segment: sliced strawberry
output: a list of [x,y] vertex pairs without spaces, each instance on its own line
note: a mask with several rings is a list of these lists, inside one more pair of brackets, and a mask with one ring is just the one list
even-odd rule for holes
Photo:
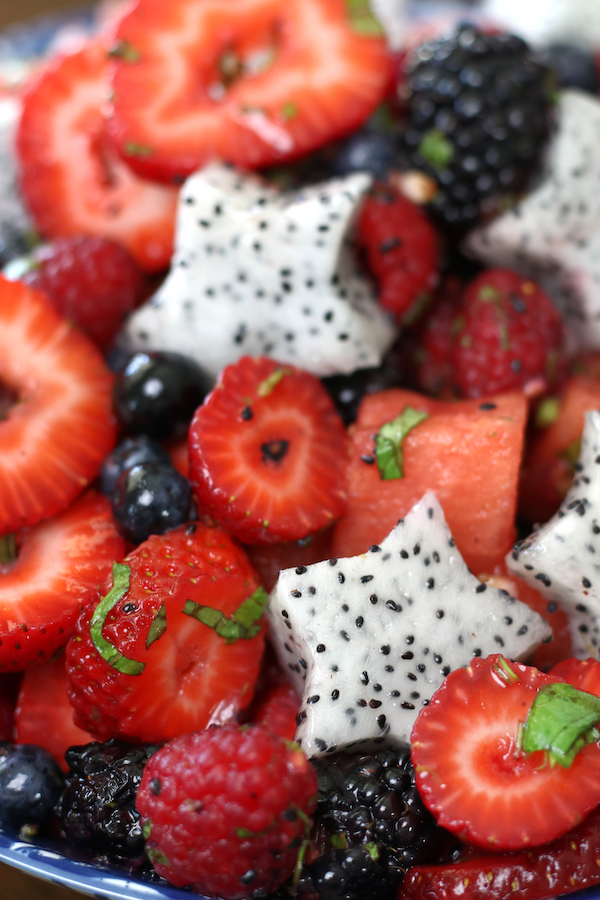
[[117,44],[113,54],[113,115],[109,125],[113,139],[126,160],[142,174],[167,180],[185,177],[215,157],[243,168],[255,168],[298,156],[353,130],[366,119],[385,96],[392,69],[381,30],[365,10],[342,0],[195,0],[139,0],[117,28]]
[[242,357],[237,363],[225,368],[216,386],[196,412],[189,431],[190,453],[190,477],[200,508],[241,540],[250,543],[292,541],[301,539],[331,524],[344,513],[346,504],[346,466],[348,447],[345,429],[328,393],[316,377],[297,368],[282,365],[266,357]]
[[554,764],[546,752],[539,750],[526,754],[521,747],[522,728],[532,704],[542,687],[563,682],[536,669],[508,661],[498,655],[476,659],[466,668],[453,671],[419,715],[412,732],[412,756],[419,792],[439,823],[468,843],[494,850],[513,849],[539,845],[560,836],[579,823],[600,801],[600,747],[595,743],[589,744],[577,754],[569,767]]
[[67,693],[68,681],[63,654],[56,659],[30,668],[24,675],[15,713],[15,725],[14,742],[20,744],[35,744],[43,747],[52,754],[64,771],[69,770],[64,758],[65,751],[71,746],[87,744],[94,739],[89,733],[77,727],[73,720],[74,710],[69,701]]
[[533,850],[481,856],[446,865],[416,866],[406,873],[397,900],[466,900],[508,900],[542,900],[600,884],[600,809],[594,811],[576,828],[545,846]]
[[89,339],[57,313],[43,295],[17,282],[9,282],[0,277],[0,484],[0,535],[53,515],[66,507],[99,472],[102,460],[114,445],[116,433],[111,396],[113,378],[100,353]]
[[560,678],[582,691],[588,692],[600,697],[600,662],[594,658],[590,658],[583,660],[572,658],[565,658],[552,667],[549,674],[555,677]]
[[109,592],[103,600],[98,594],[82,613],[74,638],[67,645],[66,658],[70,684],[69,696],[76,709],[75,723],[103,739],[116,736],[131,740],[162,742],[179,735],[231,719],[251,701],[264,647],[264,629],[259,618],[267,598],[242,550],[221,529],[194,523],[160,535],[154,535],[128,555],[106,587]]
[[29,87],[24,96],[22,115],[17,137],[22,192],[40,231],[47,237],[53,238],[80,233],[107,238],[122,244],[145,270],[158,272],[168,266],[172,251],[177,192],[174,188],[149,182],[136,176],[114,150],[106,136],[103,109],[109,89],[104,79],[106,47],[100,42],[90,44],[76,54],[60,58],[51,63]]
[[405,321],[417,315],[430,299],[432,291],[438,283],[438,269],[439,255],[437,234],[433,226],[420,208],[392,185],[380,183],[375,186],[365,200],[357,225],[357,237],[359,244],[365,248],[367,261],[379,284],[378,300],[383,307],[391,311],[396,317]]
[[123,555],[124,543],[117,531],[112,517],[110,503],[102,494],[91,491],[79,498],[66,510],[43,522],[15,533],[16,559],[0,566],[0,672],[20,670],[31,664],[49,658],[57,649],[65,644],[73,631],[83,602],[103,584],[111,570],[114,561]]
[[13,741],[14,735],[15,700],[10,698],[9,693],[3,682],[0,682],[0,741]]

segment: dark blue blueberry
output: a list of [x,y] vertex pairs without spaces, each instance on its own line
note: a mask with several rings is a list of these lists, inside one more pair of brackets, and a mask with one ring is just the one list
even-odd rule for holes
[[141,435],[133,438],[128,438],[121,442],[105,459],[103,463],[100,478],[101,491],[110,499],[113,493],[117,481],[122,473],[136,465],[149,463],[164,465],[171,465],[170,457],[166,450],[158,443],[145,435]]
[[144,434],[157,440],[165,440],[180,437],[186,432],[194,412],[202,402],[211,386],[211,380],[195,361],[176,353],[160,352],[139,352],[132,356],[116,379],[113,391],[113,402],[116,416],[124,433],[131,435]]
[[167,531],[185,523],[190,517],[192,497],[190,482],[171,466],[148,463],[143,465],[137,465],[125,471],[117,481],[112,498],[112,509],[119,531],[125,539],[136,545],[140,544],[152,534],[163,534]]
[[0,745],[0,824],[19,828],[24,825],[41,825],[49,819],[64,786],[64,777],[60,768],[52,756],[47,750],[32,744],[15,745],[4,740]]
[[394,166],[397,156],[397,139],[393,134],[371,129],[364,129],[355,133],[342,143],[337,154],[332,162],[333,175],[344,176],[359,171],[369,171],[375,178],[384,180],[390,170]]
[[555,42],[543,51],[544,62],[555,72],[560,87],[567,87],[578,88],[596,95],[599,93],[600,87],[598,71],[593,57],[581,48],[568,43]]

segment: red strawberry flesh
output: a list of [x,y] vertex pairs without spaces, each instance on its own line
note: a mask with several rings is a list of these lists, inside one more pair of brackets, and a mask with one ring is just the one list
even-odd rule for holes
[[122,20],[116,34],[117,45],[113,57],[113,114],[110,124],[112,137],[126,160],[140,173],[165,180],[188,175],[214,158],[221,159],[242,168],[253,168],[296,157],[354,129],[368,117],[385,95],[391,70],[384,39],[356,31],[344,0],[243,0],[180,0],[167,4],[159,0],[141,0]]
[[468,843],[494,850],[513,849],[539,845],[560,836],[579,823],[600,801],[600,747],[594,742],[580,751],[569,768],[551,764],[541,751],[526,755],[519,747],[519,734],[535,697],[543,686],[562,681],[521,664],[508,662],[497,655],[484,659],[475,659],[469,667],[452,672],[416,720],[411,738],[417,785],[425,803],[442,825]]
[[12,283],[0,278],[0,384],[9,389],[16,399],[0,422],[0,534],[5,534],[53,515],[66,507],[99,472],[103,458],[114,446],[116,430],[112,409],[112,375],[93,343],[57,313],[43,295],[19,283]]

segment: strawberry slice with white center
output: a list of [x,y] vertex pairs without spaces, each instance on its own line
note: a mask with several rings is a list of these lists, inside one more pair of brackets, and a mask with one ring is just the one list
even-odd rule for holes
[[[82,604],[105,580],[111,570],[114,560],[123,557],[124,543],[116,530],[109,501],[101,494],[91,491],[79,498],[66,510],[54,517],[15,534],[13,559],[0,565],[0,672],[20,670],[31,664],[49,659],[56,650],[65,645],[74,629]],[[6,537],[2,543],[2,551],[8,550],[9,542]]]
[[9,282],[0,276],[0,535],[37,522],[66,508],[98,474],[103,459],[115,444],[116,428],[112,410],[112,391],[113,377],[99,351],[85,335],[58,314],[42,294],[18,282]]
[[[590,732],[589,742],[569,761],[553,752],[558,732],[566,733],[573,723],[553,716],[560,705],[560,716],[564,713],[562,689],[567,689],[567,708],[579,717],[578,700],[594,705],[600,722],[600,700],[538,670],[495,655],[474,660],[467,668],[454,670],[434,695],[429,705],[420,712],[412,732],[412,755],[418,789],[425,803],[442,825],[465,841],[490,850],[516,849],[539,845],[562,835],[578,824],[600,801],[600,747]],[[536,698],[548,698],[548,687],[556,693],[545,707],[546,719],[541,703],[536,710],[536,732],[528,715]],[[540,722],[553,741],[532,744]]]
[[143,175],[165,179],[187,176],[214,158],[245,168],[259,167],[298,156],[361,125],[385,96],[391,69],[383,33],[365,4],[351,4],[343,0],[190,0],[139,0],[119,24],[114,55],[112,137],[125,159]]
[[346,511],[346,468],[348,445],[346,431],[329,395],[318,378],[302,370],[281,364],[267,357],[242,357],[238,362],[225,368],[216,386],[197,410],[189,430],[190,478],[200,508],[241,540],[250,544],[300,540],[330,525]]
[[109,90],[105,76],[107,52],[105,45],[99,41],[87,45],[77,53],[54,60],[27,89],[23,98],[23,110],[17,136],[17,145],[22,193],[39,229],[46,237],[57,238],[80,233],[112,240],[123,245],[145,271],[156,272],[167,268],[172,253],[177,195],[177,189],[139,178],[123,161],[106,136],[104,109]]
[[19,744],[36,744],[43,747],[51,753],[64,771],[69,771],[64,756],[68,747],[84,745],[93,740],[92,735],[76,726],[73,720],[74,711],[67,696],[68,679],[65,667],[64,653],[57,658],[30,668],[24,673],[18,697],[15,713],[15,724],[14,741]]

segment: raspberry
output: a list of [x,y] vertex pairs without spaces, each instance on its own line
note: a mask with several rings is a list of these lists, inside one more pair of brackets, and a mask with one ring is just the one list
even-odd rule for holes
[[503,391],[524,389],[529,396],[536,396],[558,386],[562,377],[564,365],[563,331],[559,314],[548,297],[536,283],[506,269],[491,269],[484,272],[470,283],[462,299],[460,314],[454,325],[454,360],[456,380],[461,396],[472,398]]
[[314,769],[300,748],[257,726],[228,726],[182,735],[168,743],[149,760],[144,772],[137,800],[147,841],[147,851],[157,871],[177,886],[191,885],[198,892],[234,900],[259,891],[274,891],[293,871],[304,839],[308,836],[311,816],[316,804],[317,781]]
[[32,268],[22,277],[24,282],[44,292],[58,311],[66,318],[76,323],[103,351],[109,348],[127,313],[133,310],[143,299],[144,279],[141,271],[131,256],[123,247],[106,239],[78,235],[59,239],[36,249],[31,256]]

